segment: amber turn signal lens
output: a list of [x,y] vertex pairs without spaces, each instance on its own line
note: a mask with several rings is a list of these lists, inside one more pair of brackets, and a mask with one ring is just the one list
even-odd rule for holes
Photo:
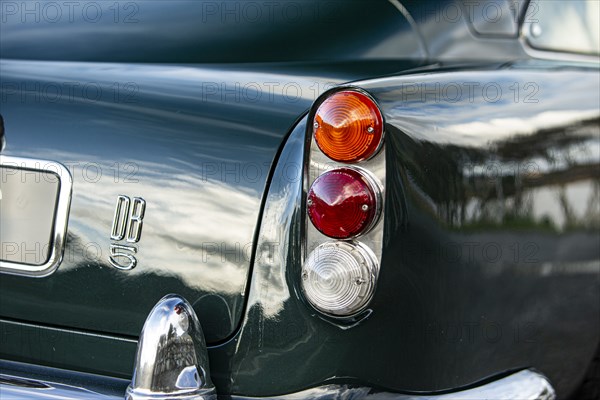
[[383,118],[379,109],[373,100],[366,95],[355,91],[339,91],[328,98],[318,107],[313,123],[315,140],[322,152],[332,159],[339,162],[353,163],[365,160],[374,155],[379,148],[383,135]]

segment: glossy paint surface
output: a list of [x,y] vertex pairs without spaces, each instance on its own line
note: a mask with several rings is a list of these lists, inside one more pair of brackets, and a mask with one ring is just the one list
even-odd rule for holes
[[[355,64],[348,73],[324,65],[304,74],[259,66],[235,67],[179,66],[4,60],[2,64],[2,114],[5,120],[7,145],[2,154],[56,161],[65,165],[73,177],[73,193],[64,261],[54,275],[38,280],[4,275],[0,280],[0,316],[13,320],[137,337],[150,308],[164,295],[178,292],[197,308],[209,343],[221,341],[233,333],[241,317],[262,199],[272,162],[285,135],[320,92],[333,85],[368,74],[373,64],[366,64],[361,73]],[[120,271],[109,264],[110,244],[129,245],[126,241],[110,240],[117,197],[142,198],[147,202],[140,241],[136,244],[138,265],[132,271]],[[388,71],[413,66],[409,63],[390,63],[385,67]]]
[[[212,376],[218,392],[250,396],[265,396],[292,393],[324,384],[348,383],[400,392],[433,392],[467,386],[510,370],[532,367],[547,375],[561,397],[569,393],[581,378],[600,337],[598,316],[600,299],[596,194],[598,178],[599,113],[597,69],[555,68],[546,64],[524,64],[498,70],[488,69],[417,74],[356,83],[370,92],[381,105],[388,123],[386,130],[387,180],[385,220],[386,238],[378,287],[367,317],[354,326],[340,326],[317,315],[302,297],[297,278],[303,255],[302,166],[308,137],[304,120],[293,130],[277,162],[261,223],[247,308],[241,329],[229,342],[209,348]],[[46,352],[39,344],[44,329],[3,323],[4,357],[38,359],[80,370],[131,371],[136,343],[111,342],[119,345],[121,358],[115,358],[108,338],[87,340],[94,362],[85,364],[69,350],[69,339],[84,343],[76,332],[52,334],[59,353]],[[435,84],[447,85],[466,82],[495,83],[506,85],[536,83],[540,94],[537,102],[515,101],[514,94],[491,102],[493,93],[459,97],[455,102],[435,100]]]
[[0,29],[0,50],[3,58],[37,60],[112,62],[190,63],[311,62],[326,60],[367,60],[397,59],[400,49],[405,57],[424,58],[423,45],[404,15],[396,9],[392,3],[384,0],[330,0],[326,2],[311,0],[291,0],[250,2],[241,0],[212,1],[198,0],[159,0],[135,2],[101,2],[85,0],[77,3],[56,3],[52,4],[2,1],[3,20]]
[[[577,386],[600,340],[600,184],[600,77],[597,64],[587,70],[530,62],[493,72],[457,72],[424,77],[407,77],[393,84],[393,80],[377,80],[364,84],[386,111],[390,127],[388,139],[388,216],[381,280],[383,293],[395,291],[397,298],[381,304],[385,309],[403,316],[397,341],[414,344],[403,356],[414,353],[413,386],[427,386],[430,381],[446,387],[521,366],[533,366],[548,376],[561,398]],[[464,87],[475,81],[472,93]],[[418,81],[417,94],[410,94]]]
[[[220,393],[249,396],[266,396],[292,393],[328,384],[374,387],[393,392],[434,392],[466,386],[517,369],[533,367],[546,374],[563,397],[579,382],[600,338],[600,300],[598,232],[599,128],[598,70],[555,64],[522,64],[501,69],[460,66],[443,70],[439,65],[401,77],[399,72],[418,65],[391,59],[416,56],[422,60],[511,60],[529,58],[511,26],[501,35],[464,17],[450,18],[454,1],[403,2],[418,30],[411,29],[394,1],[379,1],[370,13],[363,12],[365,2],[344,2],[351,15],[340,14],[342,23],[320,26],[282,22],[253,29],[217,14],[214,25],[199,23],[204,14],[181,1],[168,10],[178,17],[165,21],[159,2],[146,2],[145,17],[138,25],[100,23],[9,23],[0,25],[0,49],[5,60],[1,64],[1,111],[6,125],[7,154],[57,160],[74,169],[74,194],[65,262],[54,276],[40,280],[0,276],[0,357],[130,378],[138,333],[151,307],[164,294],[175,291],[194,304],[209,342],[212,377]],[[355,83],[369,92],[382,107],[386,121],[385,243],[378,289],[360,323],[343,325],[318,315],[303,298],[298,280],[305,246],[303,171],[308,134],[305,121],[298,123],[281,152],[272,179],[267,178],[286,134],[323,90],[338,83],[387,74],[391,77]],[[106,262],[116,196],[142,196],[148,203],[136,269],[128,273],[115,270]],[[147,64],[151,62],[269,62],[273,64]],[[348,18],[362,18],[349,33]],[[114,28],[121,39],[104,35]]]
[[[505,69],[402,76],[358,83],[377,99],[388,121],[386,141],[387,169],[385,240],[378,287],[367,319],[348,329],[318,316],[303,301],[296,279],[300,266],[303,233],[298,205],[303,197],[299,187],[292,186],[285,211],[272,211],[268,200],[261,229],[269,231],[269,241],[292,243],[276,254],[270,264],[256,266],[262,273],[253,275],[247,314],[233,354],[230,390],[246,394],[251,386],[255,395],[290,393],[323,382],[356,382],[398,391],[440,391],[464,386],[516,368],[533,367],[547,375],[562,397],[575,388],[600,339],[600,303],[598,229],[598,173],[600,136],[597,69],[552,70],[536,64]],[[516,102],[513,96],[495,101],[483,94],[460,97],[455,102],[433,101],[430,85],[447,85],[474,81],[483,86],[492,81],[502,86],[536,84],[543,95],[535,102]]]
[[[282,76],[190,67],[178,67],[4,61],[2,65],[3,100],[2,111],[6,124],[8,146],[3,153],[59,161],[71,169],[74,185],[65,259],[55,275],[41,280],[4,276],[0,281],[0,315],[13,319],[137,336],[148,311],[159,298],[171,292],[183,294],[196,306],[210,311],[204,313],[202,321],[210,341],[220,340],[231,334],[241,314],[255,228],[270,164],[289,126],[310,105],[311,97],[297,97],[288,101],[267,97],[252,102],[242,97],[241,81],[249,84],[247,94],[255,100],[262,92],[258,82],[282,82]],[[147,208],[137,255],[139,266],[127,273],[116,271],[108,262],[111,228],[116,200],[119,195],[138,196],[146,200]],[[43,88],[59,86],[67,75],[72,82],[88,81],[102,95],[99,99],[64,95],[50,100]],[[293,76],[293,85],[302,85],[307,96],[311,84],[325,84],[324,79],[303,80]],[[113,82],[131,82],[132,92],[112,92]],[[239,96],[237,103],[221,91],[221,83]]]

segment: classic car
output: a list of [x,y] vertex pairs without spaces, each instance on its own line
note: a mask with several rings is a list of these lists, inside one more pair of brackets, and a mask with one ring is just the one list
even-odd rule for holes
[[130,400],[199,399],[600,399],[600,134],[599,1],[417,0],[139,1],[1,1],[0,6],[0,399],[126,399]]

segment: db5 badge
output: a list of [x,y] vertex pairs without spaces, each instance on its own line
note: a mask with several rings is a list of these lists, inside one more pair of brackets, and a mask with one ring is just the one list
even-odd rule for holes
[[127,243],[138,243],[141,237],[144,216],[146,204],[145,200],[139,197],[135,197],[131,200],[128,196],[118,195],[113,221],[110,239],[111,239],[109,261],[115,268],[122,270],[130,270],[136,267],[138,259],[134,256],[137,252],[137,247]]

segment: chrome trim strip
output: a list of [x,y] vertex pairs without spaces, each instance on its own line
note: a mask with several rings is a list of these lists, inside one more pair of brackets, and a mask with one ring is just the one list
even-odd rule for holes
[[[100,339],[104,339],[114,341],[119,341],[128,343],[137,344],[138,342],[137,340],[104,334],[83,331],[83,330],[72,329],[52,327],[48,326],[43,326],[44,331],[51,331],[80,336],[86,336]],[[0,322],[4,324],[9,324],[13,325],[17,327],[21,327],[40,328],[40,325],[24,322],[17,322],[4,319],[0,318]]]
[[2,115],[0,113],[0,152],[1,152],[5,149],[6,145],[5,133],[4,122]]
[[73,400],[122,400],[122,397],[104,394],[78,386],[27,379],[9,375],[0,374],[0,391],[2,400],[45,400],[50,399]]
[[45,277],[53,273],[58,267],[62,261],[64,252],[73,182],[72,177],[68,169],[58,162],[35,159],[14,157],[10,156],[0,155],[0,166],[12,167],[16,169],[50,173],[58,177],[59,183],[59,193],[56,207],[49,258],[46,263],[39,265],[30,265],[0,260],[0,273],[3,273],[36,277]]
[[[458,392],[436,395],[399,394],[380,392],[364,387],[350,387],[343,385],[328,385],[310,389],[296,393],[278,396],[271,396],[267,398],[284,400],[303,399],[323,400],[334,398],[342,398],[346,400],[370,399],[423,400],[477,400],[486,399],[495,400],[516,399],[539,400],[555,400],[556,396],[552,387],[544,376],[532,370],[524,370],[495,381],[470,389]],[[123,399],[112,394],[104,394],[95,389],[91,390],[79,385],[52,382],[48,380],[33,379],[14,375],[0,374],[0,392],[3,400],[32,400],[55,399],[73,400],[77,399],[94,400],[112,400]],[[247,399],[258,399],[260,398],[235,395],[230,398],[240,400]],[[166,398],[150,396],[146,398],[157,399]],[[196,397],[185,397],[185,399],[199,399]],[[168,398],[182,399],[176,396]]]
[[106,400],[122,400],[122,395],[128,382],[122,379],[87,373],[78,372],[11,361],[0,360],[0,399],[5,400],[29,400],[48,399],[73,400],[77,399]]
[[[532,370],[524,370],[495,381],[467,390],[439,395],[413,394],[398,394],[386,392],[378,392],[370,388],[362,387],[349,387],[345,385],[330,385],[313,388],[297,393],[279,396],[269,396],[268,399],[289,400],[303,399],[308,400],[321,400],[332,399],[357,400],[361,399],[372,400],[489,400],[515,400],[519,399],[534,400],[556,400],[556,395],[548,380],[542,375]],[[259,399],[258,397],[231,396],[231,400],[242,400]]]
[[488,399],[515,399],[548,400],[555,400],[556,396],[555,391],[545,376],[533,370],[524,370],[501,379],[486,384],[482,386],[459,392],[422,398],[418,399],[445,400],[465,400]]

